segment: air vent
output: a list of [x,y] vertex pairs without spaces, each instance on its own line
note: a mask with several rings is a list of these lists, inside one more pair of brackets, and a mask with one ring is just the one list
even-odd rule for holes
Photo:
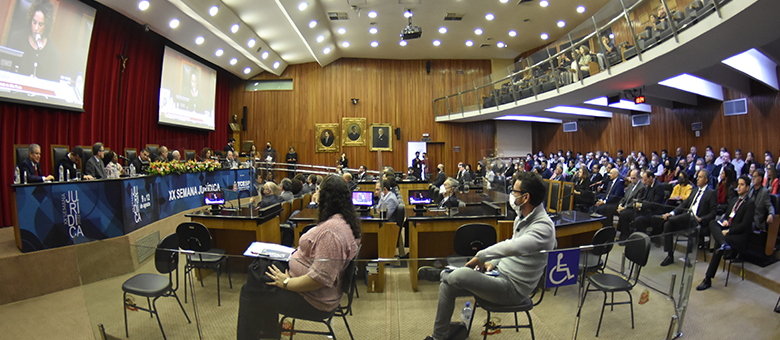
[[636,114],[638,115],[633,115],[631,116],[632,120],[632,125],[633,127],[644,126],[650,125],[650,118],[649,114]]
[[490,47],[494,45],[489,44],[482,44],[478,47],[482,48],[485,47]]
[[563,131],[566,132],[576,132],[577,130],[577,122],[569,122],[563,124]]
[[451,13],[446,13],[445,17],[444,18],[445,21],[460,21],[463,19],[464,15],[465,14]]
[[691,126],[693,131],[699,131],[703,129],[703,123],[701,122],[693,122]]
[[328,15],[329,19],[333,21],[338,20],[349,20],[349,18],[346,12],[328,12]]
[[724,112],[725,116],[729,116],[747,114],[748,111],[747,100],[745,97],[740,99],[732,100],[724,102]]

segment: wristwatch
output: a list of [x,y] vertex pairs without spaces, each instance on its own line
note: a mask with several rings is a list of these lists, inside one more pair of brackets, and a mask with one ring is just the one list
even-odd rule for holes
[[283,281],[284,289],[287,290],[287,287],[289,282],[291,278],[289,277],[287,278]]

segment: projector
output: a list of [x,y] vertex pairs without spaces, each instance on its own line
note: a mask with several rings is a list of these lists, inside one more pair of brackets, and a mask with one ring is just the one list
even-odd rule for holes
[[422,34],[422,29],[418,26],[414,26],[410,25],[402,29],[401,34],[403,40],[408,40],[413,39],[420,38]]

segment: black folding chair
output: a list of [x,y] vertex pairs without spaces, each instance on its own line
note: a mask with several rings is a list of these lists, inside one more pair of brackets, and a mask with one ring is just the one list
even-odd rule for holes
[[[212,248],[212,239],[208,230],[203,224],[195,222],[184,222],[178,226],[176,232],[179,242],[179,247],[184,250],[189,250],[196,253],[187,255],[187,262],[185,266],[184,280],[185,290],[185,304],[187,301],[187,278],[193,269],[197,269],[200,276],[200,269],[209,269],[214,270],[217,274],[218,306],[221,306],[221,302],[220,283],[219,279],[223,271],[227,271],[231,290],[232,288],[232,279],[227,268],[228,257],[224,249],[216,248]],[[205,286],[201,277],[201,287]]]

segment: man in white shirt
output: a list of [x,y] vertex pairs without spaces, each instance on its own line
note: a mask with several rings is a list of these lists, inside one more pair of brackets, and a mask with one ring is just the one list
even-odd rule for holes
[[398,200],[395,194],[393,193],[390,181],[382,181],[383,185],[377,182],[375,188],[375,195],[379,196],[379,200],[374,207],[376,211],[380,211],[385,210],[387,218],[391,221],[395,221],[395,212],[399,204]]
[[731,164],[733,165],[736,172],[739,177],[742,173],[742,170],[745,164],[745,162],[742,158],[742,153],[741,149],[736,149],[734,154],[735,158],[731,160]]

